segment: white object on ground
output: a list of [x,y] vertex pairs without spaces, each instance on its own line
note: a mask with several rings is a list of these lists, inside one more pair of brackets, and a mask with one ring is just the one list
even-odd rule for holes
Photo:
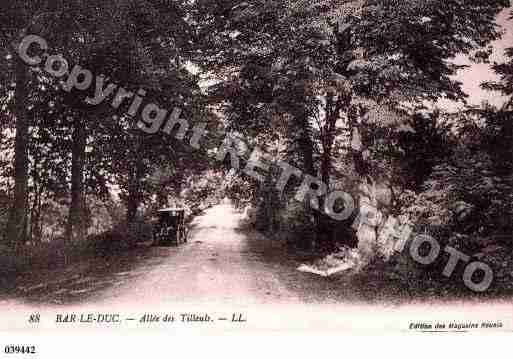
[[256,223],[256,209],[250,206],[247,206],[244,211],[243,218],[248,221],[248,222],[253,224]]
[[335,274],[355,268],[359,268],[361,260],[360,255],[356,249],[342,248],[340,251],[329,255],[322,259],[312,264],[302,264],[297,269],[298,271],[303,272],[312,273],[324,277],[328,277]]

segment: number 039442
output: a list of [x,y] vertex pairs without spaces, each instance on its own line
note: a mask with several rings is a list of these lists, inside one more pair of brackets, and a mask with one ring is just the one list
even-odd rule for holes
[[6,345],[4,349],[4,353],[7,354],[36,354],[36,348],[35,346],[25,345]]

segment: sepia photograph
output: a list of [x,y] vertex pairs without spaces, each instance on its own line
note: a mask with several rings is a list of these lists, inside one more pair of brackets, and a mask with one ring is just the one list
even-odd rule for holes
[[[420,335],[513,333],[513,6],[507,0],[0,0],[0,332],[118,333],[122,330],[200,333],[302,332],[307,335],[318,333],[389,333]],[[41,347],[26,341],[0,342],[0,355],[39,354]]]

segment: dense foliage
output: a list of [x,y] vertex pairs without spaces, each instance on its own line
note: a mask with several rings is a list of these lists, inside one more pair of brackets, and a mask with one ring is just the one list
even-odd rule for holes
[[[431,105],[442,99],[464,103],[467,97],[457,76],[462,67],[452,61],[457,55],[487,63],[491,44],[502,35],[495,16],[510,5],[508,0],[329,0],[315,1],[231,0],[163,1],[159,0],[83,1],[36,1],[4,0],[0,6],[0,70],[0,225],[3,242],[11,247],[53,240],[85,241],[88,236],[150,219],[157,208],[174,204],[183,205],[193,214],[227,195],[241,207],[255,206],[257,229],[285,237],[294,246],[333,252],[339,245],[360,246],[364,241],[351,226],[366,197],[373,197],[383,215],[406,215],[419,231],[434,228],[447,243],[477,253],[490,245],[490,239],[511,235],[513,210],[513,48],[507,48],[504,63],[490,64],[498,80],[484,83],[483,88],[501,93],[506,99],[502,107],[466,105],[455,114]],[[96,106],[83,101],[95,91],[62,91],[61,82],[40,68],[29,68],[17,58],[14,46],[28,33],[42,36],[73,65],[81,65],[134,93],[144,88],[146,100],[181,110],[191,124],[206,123],[212,144],[219,143],[218,125],[251,148],[257,147],[269,155],[272,166],[260,183],[231,169],[228,162],[218,163],[204,151],[197,151],[171,134],[147,134],[137,128],[125,105],[115,109],[108,102]],[[285,162],[322,181],[329,191],[344,190],[354,197],[357,211],[346,221],[335,221],[321,213],[327,196],[307,197],[303,204],[294,197],[301,182],[297,178],[280,192],[273,184],[280,175],[279,161]],[[364,192],[370,187],[380,189],[380,195]]]

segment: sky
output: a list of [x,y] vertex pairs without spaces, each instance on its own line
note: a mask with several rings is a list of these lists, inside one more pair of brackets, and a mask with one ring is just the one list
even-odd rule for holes
[[[479,85],[483,82],[497,79],[489,65],[491,64],[472,64],[470,68],[461,71],[456,78],[463,83],[463,89],[469,95],[468,102],[475,105],[480,105],[484,100],[496,105],[502,105],[505,100],[499,93],[481,89]],[[500,13],[498,17],[498,22],[506,33],[501,39],[493,43],[495,50],[491,58],[491,62],[505,62],[504,49],[513,46],[513,20],[510,19],[512,7]],[[466,57],[461,56],[456,58],[455,62],[459,64],[471,64]],[[457,109],[459,105],[445,101],[441,101],[442,106],[446,106],[452,109]]]

